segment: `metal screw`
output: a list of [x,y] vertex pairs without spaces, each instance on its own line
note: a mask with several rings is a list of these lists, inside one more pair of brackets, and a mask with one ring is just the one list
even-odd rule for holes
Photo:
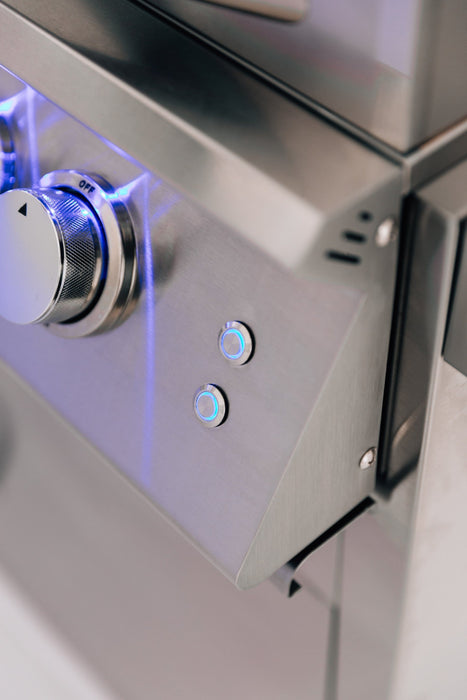
[[375,238],[375,242],[378,247],[385,247],[390,243],[396,240],[398,233],[398,227],[395,219],[391,217],[388,217],[381,222],[378,227],[376,231]]
[[359,462],[359,466],[361,470],[365,470],[371,467],[375,464],[376,460],[376,456],[377,452],[376,447],[371,447],[364,453]]

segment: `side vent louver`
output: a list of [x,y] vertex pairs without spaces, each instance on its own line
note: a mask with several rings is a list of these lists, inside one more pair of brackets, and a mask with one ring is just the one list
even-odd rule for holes
[[344,263],[356,265],[361,263],[361,257],[351,254],[333,250],[326,251],[326,257],[331,260]]

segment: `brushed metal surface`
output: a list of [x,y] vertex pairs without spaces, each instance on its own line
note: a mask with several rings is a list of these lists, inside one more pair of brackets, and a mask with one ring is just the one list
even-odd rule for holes
[[123,700],[152,700],[156,697],[178,700],[226,700],[267,698],[271,700],[323,698],[329,613],[327,608],[307,594],[288,601],[268,582],[249,592],[239,592],[195,551],[115,469],[36,395],[1,365],[0,372],[0,414],[11,423],[11,448],[0,479],[0,561],[23,594],[27,595],[107,688]]
[[344,542],[344,555],[340,583],[340,632],[335,663],[337,686],[336,700],[376,700],[387,700],[393,670],[393,662],[404,597],[404,586],[408,557],[406,532],[406,545],[402,547],[393,542],[386,529],[379,525],[373,514],[367,513],[350,526],[343,534]]
[[465,219],[467,215],[467,199],[465,195],[467,182],[467,162],[465,161],[456,168],[451,170],[424,190],[427,199],[439,217],[440,224],[449,230],[454,229],[458,235],[458,245],[456,266],[453,276],[450,313],[447,325],[444,349],[444,357],[449,363],[465,374],[467,370],[466,358],[467,339],[465,329],[466,268],[465,255]]
[[313,0],[310,11],[302,21],[291,25],[276,23],[261,18],[247,17],[228,9],[211,7],[179,0],[147,0],[146,4],[156,7],[193,29],[202,37],[294,90],[299,97],[310,98],[402,152],[407,152],[465,117],[467,113],[467,100],[459,67],[466,64],[465,24],[467,17],[467,6],[462,0],[434,3],[430,0],[412,0],[400,3],[369,0],[351,3],[346,0]]
[[[467,214],[467,201],[465,195],[467,176],[467,163],[464,161],[418,191],[406,216],[410,221],[407,233],[406,252],[408,280],[406,305],[401,315],[404,321],[397,353],[397,380],[392,409],[391,426],[387,434],[390,444],[386,445],[384,460],[386,466],[388,482],[395,482],[417,464],[420,452],[427,410],[429,404],[438,357],[442,354],[459,242],[460,224]],[[451,345],[446,345],[445,350],[450,358]]]
[[[345,191],[346,167],[341,173],[318,154],[327,151],[334,160],[324,133],[312,140],[308,126],[311,115],[248,75],[242,68],[220,59],[213,52],[124,0],[102,0],[98,6],[86,0],[74,0],[72,16],[67,5],[55,0],[47,5],[30,0],[4,0],[0,5],[0,28],[3,51],[0,62],[96,131],[116,143],[151,170],[157,172],[248,237],[259,242],[279,259],[293,263],[297,255],[285,236],[284,222],[301,232],[299,253],[309,236],[308,215],[302,207],[315,157],[320,161],[323,200]],[[421,185],[467,155],[467,119],[460,121],[404,155],[363,129],[318,102],[308,102],[314,111],[402,167],[404,192]],[[298,195],[294,212],[284,216],[283,184]],[[343,139],[336,155],[344,164],[356,156],[349,148],[350,141]],[[446,84],[463,77],[456,67]],[[364,172],[358,167],[351,173],[354,181]],[[248,189],[247,204],[240,194],[244,187]],[[393,126],[401,116],[400,111],[389,121]],[[256,226],[248,215],[253,206]],[[30,22],[6,5],[31,18]],[[359,105],[352,91],[352,106]],[[336,184],[334,188],[325,187],[330,180]],[[161,135],[154,141],[154,128]],[[364,107],[365,115],[375,110]],[[420,72],[429,68],[425,61]],[[72,74],[73,82],[63,78]],[[154,65],[159,79],[154,80]]]
[[[101,170],[123,192],[136,225],[142,291],[134,317],[105,337],[74,341],[53,337],[44,330],[0,326],[0,355],[62,415],[61,419],[7,371],[0,371],[0,503],[0,560],[116,691],[132,700],[154,697],[154,686],[165,697],[263,697],[337,697],[382,697],[401,604],[401,560],[408,552],[387,542],[387,531],[406,544],[412,497],[404,491],[404,519],[381,532],[368,517],[356,524],[354,541],[348,534],[319,551],[300,581],[315,597],[282,602],[264,585],[241,596],[191,550],[142,497],[107,464],[109,459],[232,579],[244,587],[258,581],[327,521],[373,487],[374,473],[358,469],[359,457],[377,440],[396,247],[376,249],[374,232],[385,217],[396,216],[400,192],[410,185],[405,164],[402,184],[397,169],[222,61],[209,63],[208,53],[123,2],[95,4],[80,2],[45,13],[42,4],[23,1],[42,29],[0,6],[0,58],[80,119],[128,149],[136,162],[2,71],[0,98],[14,102],[14,137],[20,136],[21,184],[36,183],[42,173],[59,167]],[[458,215],[443,213],[449,186],[438,202],[423,192],[417,210],[419,265],[409,305],[415,319],[418,303],[424,353],[419,367],[431,393],[441,345],[458,233]],[[193,442],[192,390],[211,377],[212,369],[248,411],[237,411],[236,453],[232,455],[223,439]],[[218,351],[217,332],[227,318],[241,318],[259,333],[261,367],[228,368]],[[253,424],[259,406],[268,416],[251,462],[251,444],[240,441]],[[156,55],[150,36],[162,57],[175,56],[159,84],[142,59]],[[422,158],[412,162],[422,180],[434,173]],[[438,159],[435,146],[430,154],[436,170],[462,155]],[[283,410],[284,389],[293,393],[292,416]],[[360,249],[343,232],[355,231],[367,241]],[[100,22],[86,27],[86,9],[99,12]],[[61,72],[76,76],[81,89],[73,92]],[[405,480],[388,504],[391,517]],[[285,337],[271,333],[278,315]],[[193,351],[188,358],[181,349],[180,336]],[[409,411],[407,434],[419,416]],[[176,158],[187,146],[192,159]],[[208,86],[200,78],[203,71],[213,79]],[[415,354],[405,368],[418,367]],[[179,400],[190,385],[188,403]],[[233,84],[241,89],[228,101]],[[186,76],[181,69],[200,65]]]
[[467,325],[465,321],[467,317],[467,259],[465,240],[465,223],[464,221],[460,234],[456,275],[453,282],[452,297],[452,304],[450,316],[448,323],[444,354],[446,361],[467,376]]
[[[134,157],[149,170],[156,173],[284,265],[294,268],[316,241],[315,230],[325,216],[353,201],[355,192],[366,190],[370,197],[373,182],[394,176],[395,170],[386,162],[300,107],[199,44],[124,0],[102,0],[98,6],[83,0],[74,3],[72,22],[68,6],[56,1],[47,7],[32,0],[20,0],[14,6],[31,17],[32,23],[0,3],[0,62],[65,110]],[[153,67],[159,66],[156,80]]]
[[432,179],[459,163],[467,156],[467,119],[463,119],[449,129],[434,137],[410,153],[405,155],[403,159],[404,177],[404,189],[407,193],[426,184]]
[[57,634],[48,620],[31,604],[31,600],[20,592],[3,568],[0,572],[0,695],[11,700],[37,700],[41,698],[52,700],[118,700],[82,661],[62,636]]
[[392,440],[387,476],[389,484],[384,498],[376,504],[371,515],[366,515],[346,531],[345,555],[341,605],[341,631],[338,672],[340,700],[358,698],[410,698],[418,696],[461,698],[465,692],[464,674],[458,654],[465,653],[465,621],[461,609],[465,586],[465,558],[462,547],[463,507],[459,507],[464,489],[460,466],[465,466],[465,448],[461,436],[464,414],[465,388],[462,375],[441,360],[459,237],[459,224],[466,215],[465,183],[467,170],[464,162],[418,191],[406,208],[405,245],[410,271],[406,305],[398,311],[405,319],[399,352],[393,423],[389,435]]
[[418,697],[434,700],[440,697],[456,700],[464,697],[467,691],[467,677],[465,667],[467,648],[467,610],[465,604],[465,593],[467,585],[467,560],[465,543],[467,483],[465,430],[467,418],[467,378],[439,357],[430,413],[427,421],[420,467],[420,478],[414,515],[405,599],[395,662],[393,682],[390,696],[391,700],[407,700]]
[[[132,480],[225,573],[241,587],[252,586],[268,576],[369,494],[375,483],[375,470],[360,471],[358,461],[369,445],[377,444],[398,242],[380,249],[373,238],[379,222],[398,213],[401,179],[398,169],[293,105],[294,116],[303,119],[312,148],[305,177],[302,147],[288,131],[295,160],[289,163],[303,189],[298,201],[292,182],[273,183],[274,164],[267,176],[243,161],[243,133],[238,136],[239,151],[214,150],[219,164],[232,157],[245,164],[254,181],[268,184],[262,193],[272,202],[278,185],[281,192],[281,215],[272,228],[264,228],[264,202],[247,180],[235,191],[231,180],[221,180],[214,160],[204,173],[191,172],[194,200],[198,199],[195,182],[203,182],[211,211],[201,208],[36,93],[18,84],[14,114],[21,136],[19,148],[25,182],[38,181],[44,172],[68,168],[102,173],[127,205],[136,230],[141,294],[133,315],[121,327],[99,338],[60,340],[41,328],[17,328],[1,323],[0,355]],[[229,366],[218,351],[218,331],[228,318],[239,318],[251,328],[256,340],[255,359],[240,370]],[[229,402],[229,419],[215,431],[205,431],[193,415],[192,398],[197,388],[206,382],[221,386]],[[151,140],[169,162],[178,160],[157,119],[151,121]],[[225,200],[242,200],[242,225],[229,207],[216,219],[219,186]],[[39,32],[40,45],[70,54]],[[175,130],[187,131],[175,116],[163,113]],[[298,202],[306,224],[306,235],[296,219]],[[343,234],[350,230],[361,231],[358,244]],[[337,188],[323,188],[325,172]],[[93,70],[96,88],[103,74]],[[276,105],[287,112],[290,105],[279,100]],[[80,60],[75,68],[89,69],[88,63]],[[90,86],[82,85],[84,101]]]

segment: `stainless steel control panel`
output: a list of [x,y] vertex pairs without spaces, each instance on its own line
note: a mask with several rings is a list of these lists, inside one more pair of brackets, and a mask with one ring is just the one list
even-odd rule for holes
[[[212,161],[206,160],[204,173],[194,167],[188,153],[177,153],[176,142],[162,142],[155,122],[153,138],[164,155],[151,171],[28,86],[4,72],[0,76],[0,109],[14,140],[20,175],[16,190],[0,195],[0,206],[19,223],[22,238],[41,234],[41,227],[26,228],[23,207],[39,206],[48,242],[59,240],[67,224],[60,222],[46,188],[55,187],[54,196],[80,202],[91,215],[96,238],[105,230],[93,199],[74,191],[62,173],[78,181],[84,172],[111,184],[109,200],[122,203],[135,238],[133,298],[121,323],[94,328],[95,334],[65,332],[77,317],[82,324],[100,305],[82,297],[72,316],[50,316],[53,328],[38,324],[17,325],[13,312],[7,315],[11,286],[0,285],[0,331],[0,356],[128,477],[209,559],[240,587],[250,587],[268,576],[362,501],[375,488],[376,460],[366,465],[365,454],[377,449],[397,256],[397,219],[401,184],[399,169],[292,103],[283,105],[281,119],[294,120],[308,140],[305,152],[294,140],[295,128],[282,143],[290,172],[279,185],[269,177],[267,162],[261,168],[219,142],[215,147],[236,168],[247,168],[256,187],[234,192],[243,209],[219,208],[219,191],[227,201],[230,183],[219,179]],[[57,284],[28,320],[46,320],[60,304]],[[0,245],[16,240],[15,226],[9,226],[7,215],[0,224]],[[273,190],[282,205],[268,227],[266,211]],[[187,160],[168,182],[169,154]],[[61,274],[54,242],[52,257],[47,257],[57,279]],[[276,99],[264,87],[255,92],[255,100]],[[332,188],[323,187],[323,172],[331,176]],[[174,118],[172,127],[186,129]],[[202,148],[216,143],[205,139]],[[194,190],[186,192],[191,177]],[[35,270],[34,254],[28,264]]]

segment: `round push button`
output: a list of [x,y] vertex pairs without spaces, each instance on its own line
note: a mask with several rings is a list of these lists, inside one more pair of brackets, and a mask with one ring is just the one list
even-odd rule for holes
[[196,417],[207,427],[211,428],[219,426],[224,420],[226,416],[227,406],[224,396],[220,389],[214,385],[210,384],[206,384],[199,388],[194,397],[194,409]]
[[219,335],[219,348],[224,358],[234,365],[244,365],[250,358],[253,351],[253,340],[252,335],[248,328],[243,323],[236,321],[229,321],[222,328]]

